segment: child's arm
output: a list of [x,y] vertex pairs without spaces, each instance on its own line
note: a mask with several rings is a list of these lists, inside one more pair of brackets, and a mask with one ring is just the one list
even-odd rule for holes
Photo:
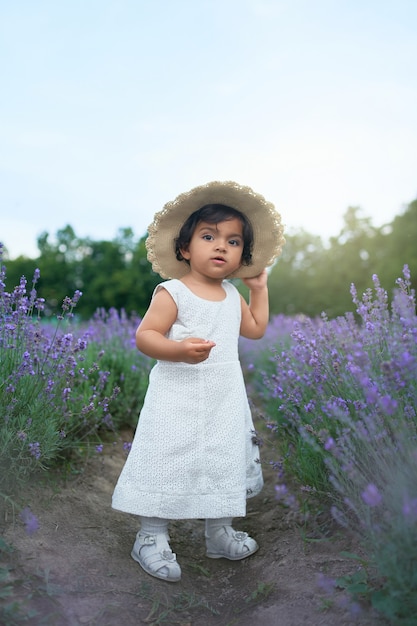
[[214,342],[199,338],[190,337],[178,342],[169,339],[165,336],[174,323],[177,317],[177,308],[174,301],[166,289],[160,289],[153,298],[149,307],[136,332],[136,345],[139,350],[152,358],[169,361],[182,362],[193,364],[199,363],[207,359],[213,346]]
[[242,314],[240,332],[242,336],[252,339],[258,339],[263,336],[267,327],[269,319],[269,303],[267,281],[268,277],[266,269],[262,271],[258,276],[246,279],[242,279],[244,283],[250,290],[249,300],[249,304],[241,297],[242,307]]

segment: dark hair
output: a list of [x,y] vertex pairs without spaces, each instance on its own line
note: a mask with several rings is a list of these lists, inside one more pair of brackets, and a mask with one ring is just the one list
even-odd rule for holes
[[207,204],[192,213],[187,219],[182,226],[179,234],[175,241],[175,253],[178,261],[190,262],[182,256],[181,249],[187,250],[195,229],[199,223],[203,221],[211,224],[215,224],[235,218],[239,219],[242,223],[243,248],[242,255],[242,265],[252,265],[253,231],[252,226],[248,218],[239,211],[231,207],[221,204]]

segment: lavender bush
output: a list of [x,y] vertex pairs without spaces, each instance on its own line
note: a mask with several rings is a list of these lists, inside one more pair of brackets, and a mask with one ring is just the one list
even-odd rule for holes
[[[115,428],[115,419],[111,411],[117,413],[117,422],[132,423],[132,414],[138,412],[149,366],[145,359],[141,359],[131,345],[135,320],[128,320],[113,312],[106,315],[101,311],[87,327],[75,324],[73,311],[82,293],[76,291],[72,298],[63,298],[62,313],[54,323],[42,321],[44,301],[37,295],[36,286],[40,272],[36,269],[30,289],[24,276],[12,292],[6,291],[6,269],[0,268],[0,403],[1,413],[0,436],[0,491],[5,495],[15,491],[17,484],[38,468],[48,466],[68,451],[79,448],[82,441],[98,440],[100,432]],[[134,397],[134,401],[125,398],[116,404],[116,398],[120,398],[121,387]]]
[[129,316],[123,311],[98,309],[92,319],[85,327],[85,336],[88,341],[88,345],[85,357],[85,368],[89,365],[90,372],[98,362],[101,368],[96,374],[106,378],[106,392],[109,396],[113,388],[118,387],[120,391],[116,398],[111,399],[109,405],[112,418],[112,426],[117,430],[126,427],[135,428],[138,418],[139,412],[142,406],[147,387],[149,374],[153,361],[138,351],[135,344],[135,332],[140,321],[139,317],[135,315]]
[[[296,476],[302,492],[312,492],[329,500],[332,512],[338,522],[358,532],[369,556],[368,590],[375,606],[395,624],[411,624],[417,613],[417,422],[416,417],[417,383],[417,323],[415,294],[411,291],[409,270],[406,265],[390,307],[387,294],[381,287],[377,276],[373,277],[374,287],[359,300],[353,285],[351,291],[359,322],[351,313],[335,320],[293,320],[292,343],[284,346],[278,336],[272,356],[275,371],[271,374],[271,359],[262,377],[263,395],[268,397],[269,408],[275,403],[275,411],[269,415],[283,452],[282,463],[288,475]],[[283,479],[277,487],[277,495],[284,499],[289,497],[289,490]]]

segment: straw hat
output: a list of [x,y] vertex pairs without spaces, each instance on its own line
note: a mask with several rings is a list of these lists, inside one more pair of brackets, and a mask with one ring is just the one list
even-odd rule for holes
[[249,220],[252,226],[254,237],[252,256],[252,264],[248,266],[243,265],[230,277],[247,278],[256,276],[265,268],[272,265],[276,257],[281,254],[282,247],[285,242],[280,214],[276,211],[273,204],[265,200],[263,196],[254,192],[250,187],[242,186],[235,182],[229,181],[223,182],[213,181],[203,185],[199,186],[179,195],[176,199],[165,204],[164,208],[155,214],[154,219],[148,230],[148,237],[146,241],[147,257],[152,264],[152,269],[163,278],[181,278],[190,271],[189,265],[184,261],[177,261],[175,253],[175,241],[183,224],[193,212],[208,204],[222,204],[233,208],[244,214]]

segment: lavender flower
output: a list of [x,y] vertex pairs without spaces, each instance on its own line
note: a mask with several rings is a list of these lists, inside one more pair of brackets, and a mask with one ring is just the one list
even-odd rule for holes
[[[34,272],[32,286],[28,286],[25,276],[11,292],[6,292],[6,268],[0,264],[0,306],[2,321],[0,332],[0,370],[2,385],[0,405],[4,428],[3,453],[10,461],[11,473],[17,473],[21,467],[23,474],[33,467],[20,463],[23,447],[30,458],[37,461],[53,461],[64,449],[78,446],[84,438],[91,437],[104,427],[114,430],[113,419],[114,401],[122,386],[129,386],[129,397],[119,409],[123,416],[130,415],[135,419],[146,389],[145,380],[152,364],[150,360],[140,356],[135,347],[134,337],[139,321],[137,317],[128,318],[122,311],[101,312],[89,325],[70,322],[73,310],[82,294],[77,289],[72,298],[64,298],[62,314],[55,323],[40,323],[39,319],[45,301],[37,295],[36,288],[40,275],[38,268]],[[122,356],[123,372],[113,370],[116,361],[113,357],[118,350]],[[7,477],[0,472],[1,487],[8,488]],[[131,398],[140,386],[140,393]]]
[[31,511],[28,506],[21,511],[20,516],[21,520],[24,522],[26,531],[29,536],[33,534],[40,528],[39,522],[37,518]]
[[328,451],[332,450],[335,446],[335,442],[333,438],[329,436],[324,445],[324,449],[327,451]]
[[362,491],[361,496],[363,500],[368,506],[373,507],[379,506],[382,502],[383,498],[377,487],[372,482],[366,486],[366,488]]
[[316,578],[316,583],[319,588],[324,591],[327,595],[331,595],[335,592],[336,584],[335,579],[330,578],[321,572],[319,572]]
[[132,445],[132,443],[131,442],[124,442],[123,445],[123,449],[128,455],[131,449]]
[[411,520],[414,524],[417,519],[417,498],[410,499],[407,495],[404,499],[402,510],[404,517]]
[[288,494],[288,490],[285,484],[280,484],[275,486],[276,498],[279,500],[284,499]]
[[35,457],[35,459],[39,460],[41,456],[40,443],[38,442],[33,442],[28,444],[29,450],[31,455]]

